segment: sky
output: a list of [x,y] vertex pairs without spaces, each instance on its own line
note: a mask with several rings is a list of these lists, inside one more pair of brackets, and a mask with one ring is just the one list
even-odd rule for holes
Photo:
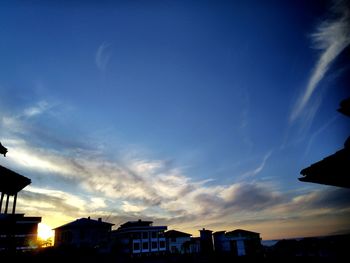
[[214,231],[244,229],[261,233],[262,240],[335,234],[350,232],[350,189],[298,181],[301,170],[343,148],[350,131],[350,119],[337,111],[341,100],[349,97],[350,9],[346,1],[187,1],[182,0],[82,1],[34,1],[0,1],[0,141],[8,150],[8,154],[0,159],[0,164],[31,179],[32,183],[19,193],[16,210],[29,216],[42,216],[42,221],[53,228],[82,217],[100,218],[117,226],[127,221],[143,219],[197,236],[203,227]]

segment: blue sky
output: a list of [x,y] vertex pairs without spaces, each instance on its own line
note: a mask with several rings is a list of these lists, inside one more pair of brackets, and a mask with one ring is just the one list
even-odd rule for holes
[[348,189],[298,182],[300,170],[342,148],[350,129],[350,120],[336,111],[341,100],[349,96],[346,78],[349,71],[348,60],[350,38],[349,25],[349,8],[344,1],[265,1],[149,1],[58,1],[2,2],[0,10],[0,140],[9,150],[7,157],[1,159],[1,164],[32,179],[32,184],[19,195],[19,210],[31,215],[42,215],[44,222],[54,227],[80,217],[101,217],[117,225],[127,220],[142,218],[197,235],[197,230],[206,227],[216,231],[243,228],[262,233],[263,239],[327,234],[349,230],[350,201]]

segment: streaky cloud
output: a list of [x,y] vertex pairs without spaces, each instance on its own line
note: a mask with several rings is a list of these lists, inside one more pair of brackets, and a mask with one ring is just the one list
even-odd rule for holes
[[[339,55],[350,43],[350,11],[349,4],[344,1],[337,1],[332,8],[333,15],[338,17],[334,19],[329,18],[322,22],[317,29],[311,36],[316,48],[322,51],[316,64],[310,76],[306,87],[294,106],[289,119],[290,123],[292,123],[297,119],[298,119],[304,110],[317,87],[324,77],[332,64]],[[317,107],[318,109],[319,103]]]
[[270,157],[272,153],[272,150],[271,150],[265,154],[261,163],[254,169],[244,173],[244,174],[240,176],[243,178],[250,177],[258,175],[264,168],[266,164],[266,163]]
[[50,104],[48,102],[44,101],[39,101],[36,105],[28,108],[24,110],[23,115],[27,117],[33,117],[33,116],[41,114],[50,108]]
[[100,71],[104,71],[106,68],[110,60],[112,55],[110,50],[111,44],[107,42],[103,42],[98,48],[96,52],[95,58],[95,62],[97,67]]

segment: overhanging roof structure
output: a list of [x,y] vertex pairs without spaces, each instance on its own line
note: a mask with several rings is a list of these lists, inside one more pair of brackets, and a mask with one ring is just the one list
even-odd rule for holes
[[[298,179],[303,182],[309,182],[335,186],[342,187],[350,188],[350,138],[349,136],[344,145],[344,148],[330,155],[306,168],[302,169],[300,173],[304,176]],[[350,117],[350,97],[341,101],[340,107],[336,110],[346,116]]]
[[31,181],[30,179],[19,174],[11,170],[0,165],[0,192],[1,192],[8,195],[12,195],[12,196],[16,194],[32,182]]
[[[301,180],[299,181],[317,183],[327,185],[350,188],[350,148],[345,145],[345,148],[340,150],[333,154],[319,161],[304,169],[300,173],[304,176],[298,179]],[[346,142],[350,143],[350,136]]]
[[350,117],[350,98],[348,98],[346,99],[342,101],[341,100],[340,107],[336,110],[339,112],[349,117]]

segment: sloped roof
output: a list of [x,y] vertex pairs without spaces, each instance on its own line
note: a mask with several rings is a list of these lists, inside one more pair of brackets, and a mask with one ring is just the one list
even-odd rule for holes
[[165,231],[164,235],[169,238],[185,237],[189,237],[193,235],[187,233],[175,230],[170,230],[166,232]]
[[256,236],[261,234],[256,232],[255,232],[241,229],[237,229],[232,231],[226,232],[226,234],[224,235],[231,236],[253,236],[251,235]]
[[129,221],[121,225],[116,230],[112,231],[117,234],[118,233],[122,233],[140,231],[146,231],[150,230],[155,231],[163,231],[167,230],[167,226],[153,226],[153,222],[151,221],[143,221],[139,219],[138,221]]
[[345,143],[345,147],[333,154],[319,161],[304,169],[299,173],[304,176],[298,179],[303,182],[309,182],[328,185],[350,188],[350,136]]
[[31,183],[30,179],[19,174],[7,168],[0,165],[0,192],[2,192],[9,195],[14,195]]
[[79,228],[94,227],[110,227],[114,225],[114,224],[106,222],[103,222],[99,220],[95,220],[88,218],[81,218],[74,221],[58,227],[53,229],[75,228]]
[[153,222],[151,221],[143,221],[140,219],[137,221],[129,221],[119,226],[121,227],[118,228],[122,228],[139,227],[152,226]]

